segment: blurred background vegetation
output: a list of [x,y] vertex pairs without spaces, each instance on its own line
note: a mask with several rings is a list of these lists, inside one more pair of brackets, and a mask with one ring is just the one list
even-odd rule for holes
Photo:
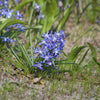
[[[24,76],[30,80],[37,76],[34,75],[36,74],[30,75],[31,71],[27,73],[27,66],[31,66],[33,62],[28,58],[33,55],[33,47],[38,46],[38,44],[41,40],[42,39],[41,35],[49,31],[54,31],[52,32],[63,30],[65,31],[66,36],[65,41],[66,39],[64,51],[61,57],[55,64],[55,65],[59,66],[61,70],[58,71],[64,74],[58,75],[58,73],[54,75],[55,71],[53,74],[51,78],[52,82],[50,81],[52,83],[52,87],[50,87],[51,96],[56,93],[59,86],[56,87],[59,79],[63,80],[63,77],[67,77],[65,74],[66,71],[70,73],[68,77],[68,78],[71,77],[71,81],[69,78],[69,83],[64,80],[66,83],[66,85],[64,85],[61,80],[59,83],[63,88],[60,92],[63,91],[63,94],[66,88],[69,90],[69,93],[74,93],[72,92],[76,90],[80,87],[74,88],[75,83],[76,85],[80,80],[82,86],[84,87],[83,92],[80,93],[81,97],[83,97],[83,95],[87,93],[89,98],[90,94],[89,93],[94,91],[95,83],[97,86],[95,100],[98,100],[100,91],[100,43],[99,39],[100,35],[100,0],[21,0],[17,3],[13,0],[8,0],[9,4],[9,8],[10,10],[14,9],[13,14],[15,14],[17,10],[18,11],[23,15],[23,19],[22,21],[13,19],[0,18],[0,37],[5,36],[6,36],[12,39],[17,39],[16,43],[9,45],[7,45],[0,40],[0,74],[5,73],[7,72],[7,76],[8,78],[9,74],[14,77],[14,75],[18,77],[16,73],[20,74],[20,76]],[[5,81],[5,75],[2,79],[2,82],[4,82],[3,87],[3,91],[0,87],[0,93],[1,91],[0,97],[5,98],[6,98],[6,92],[10,92],[15,93],[16,89],[10,84],[9,80]],[[9,31],[5,31],[5,27],[6,28],[10,25],[15,24],[19,24],[17,23],[22,23],[25,28],[24,32],[16,28],[11,28]],[[35,6],[33,6],[37,3],[40,7],[40,12],[36,12]],[[18,85],[16,86],[21,86],[21,83],[18,81],[13,83]],[[24,88],[26,86],[22,86],[21,88],[23,92],[21,93],[25,93]],[[38,16],[41,14],[43,18],[38,20]],[[41,80],[40,82],[41,77],[39,80],[35,82],[38,83],[42,84]],[[39,76],[45,75],[44,74],[44,73],[40,73]],[[48,76],[49,77],[47,72],[47,80],[49,79]],[[48,91],[49,86],[46,87],[47,91]],[[32,79],[32,84],[35,83]],[[38,89],[37,91],[43,91]],[[14,72],[11,70],[13,68]],[[23,72],[23,68],[24,70],[26,72]],[[45,96],[46,94],[46,89],[45,91]],[[16,70],[18,68],[18,72]],[[29,88],[28,86],[28,90],[30,90]],[[55,93],[53,92],[56,91]]]

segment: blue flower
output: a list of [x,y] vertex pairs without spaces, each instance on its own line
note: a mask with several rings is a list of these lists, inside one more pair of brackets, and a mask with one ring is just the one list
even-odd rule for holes
[[46,39],[42,40],[41,41],[39,44],[40,45],[46,45],[47,43]]
[[3,42],[8,43],[11,42],[9,43],[16,42],[16,41],[11,39],[8,37],[1,37],[2,41]]
[[19,1],[17,0],[14,1],[17,3],[19,3]]
[[19,31],[23,31],[24,33],[25,27],[21,27]]
[[44,38],[48,38],[49,40],[50,36],[48,31],[47,33],[43,33],[42,37]]
[[43,65],[41,60],[40,64],[39,62],[36,62],[36,63],[32,65],[32,67],[36,67],[41,70],[43,70],[43,66],[42,68]]
[[0,1],[0,8],[2,4],[2,1]]
[[61,37],[65,38],[65,34],[63,30],[60,30]]
[[6,15],[6,13],[5,9],[3,9],[0,11],[1,13],[0,17],[1,15],[2,17]]
[[6,18],[9,19],[12,17],[13,10],[9,11],[9,9],[7,13],[6,11]]
[[52,36],[51,38],[52,42],[56,42],[57,41],[57,37],[56,36]]
[[54,56],[50,55],[50,53],[45,54],[47,53],[41,55],[43,56],[40,57],[44,58],[43,61],[44,64],[46,61],[50,61],[53,57]]
[[53,68],[54,65],[53,65],[52,61],[50,61],[46,63],[47,65],[45,66],[49,67],[49,66]]
[[34,53],[42,54],[43,52],[42,48],[41,50],[40,48],[41,47],[37,48],[34,48]]
[[43,52],[44,53],[48,53],[49,51],[48,47],[44,45],[41,47],[41,48]]
[[40,14],[37,16],[38,20],[46,18],[45,17],[45,16],[44,14],[43,16],[41,11]]
[[60,53],[60,48],[58,47],[53,50],[54,57],[57,57],[61,52]]
[[36,2],[35,7],[36,11],[39,12],[40,10],[40,5],[36,5],[38,4]]
[[63,7],[63,5],[62,1],[58,0],[58,6],[59,8]]
[[8,0],[4,0],[4,7],[7,8],[8,6]]
[[67,8],[70,8],[70,5],[67,1]]
[[18,12],[20,11],[16,11],[16,16],[17,18],[15,19],[23,20],[23,17],[22,19],[23,15]]
[[58,38],[58,37],[62,36],[61,32],[56,31],[54,34],[54,36]]

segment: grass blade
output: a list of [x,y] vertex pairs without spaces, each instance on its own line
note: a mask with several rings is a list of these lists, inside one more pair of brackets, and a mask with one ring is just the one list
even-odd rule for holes
[[74,42],[76,42],[80,39],[90,31],[95,27],[93,26],[91,27],[85,32],[77,38]]
[[83,62],[89,50],[90,49],[88,49],[83,56],[80,62],[79,61],[79,65]]
[[[23,57],[29,65],[31,68],[32,63],[28,56],[27,52],[24,47],[20,44],[18,39],[16,39],[20,49],[23,55]],[[28,67],[28,66],[27,65],[27,67]]]

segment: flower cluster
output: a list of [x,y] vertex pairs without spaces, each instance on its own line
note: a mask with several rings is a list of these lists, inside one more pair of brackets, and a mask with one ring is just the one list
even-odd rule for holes
[[58,58],[60,53],[61,55],[61,52],[63,49],[65,41],[64,39],[65,37],[64,31],[60,30],[60,32],[57,31],[53,34],[52,30],[51,32],[44,33],[42,36],[43,38],[39,44],[40,47],[38,48],[34,48],[34,54],[38,54],[39,60],[39,61],[34,63],[32,66],[35,67],[40,68],[38,69],[43,70],[44,65],[46,67],[50,67],[54,68],[54,63],[53,63],[55,60],[57,56]]
[[[14,16],[13,11],[14,10],[9,10],[8,5],[8,0],[4,0],[3,4],[1,1],[0,4],[1,5],[3,5],[3,7],[4,8],[0,9],[0,16],[3,18],[9,19],[13,19],[15,16],[16,19],[23,20],[23,15],[18,12],[20,11],[16,11],[16,14]],[[13,24],[15,25],[11,25],[5,29],[6,31],[12,28],[13,27],[17,27],[15,28],[19,29],[19,31],[24,31],[25,27],[22,26],[22,24]],[[17,0],[17,1],[18,1],[19,0]]]
[[46,18],[44,17],[46,16],[41,13],[43,12],[40,12],[40,4],[39,6],[36,2],[35,6],[36,12],[40,14],[37,16],[37,18],[38,20]]
[[2,41],[2,42],[9,43],[16,42],[16,40],[12,40],[11,38],[7,37],[1,37]]

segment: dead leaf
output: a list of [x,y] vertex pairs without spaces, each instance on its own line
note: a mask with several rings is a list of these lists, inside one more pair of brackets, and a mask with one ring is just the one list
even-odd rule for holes
[[36,83],[40,81],[41,77],[37,78],[34,78],[32,81],[34,82],[32,83]]

